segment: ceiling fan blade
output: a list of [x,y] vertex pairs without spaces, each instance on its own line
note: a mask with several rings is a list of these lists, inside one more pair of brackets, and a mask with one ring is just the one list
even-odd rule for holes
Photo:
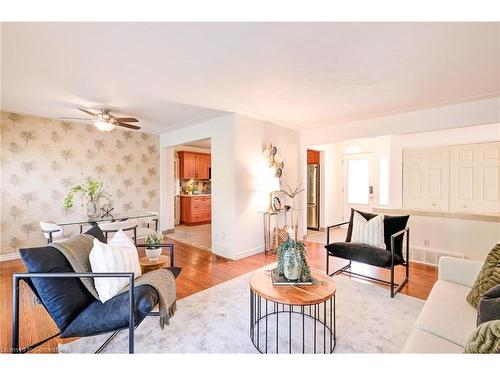
[[139,120],[135,118],[128,118],[130,117],[121,118],[115,117],[115,121],[116,120],[120,122],[139,122]]
[[79,110],[84,112],[92,116],[96,116],[98,115],[94,113],[87,109],[83,108],[78,108]]
[[76,120],[87,121],[91,121],[91,119],[87,118],[81,118],[65,117],[59,117],[59,119],[64,120]]
[[116,123],[115,125],[131,129],[136,130],[140,129],[141,127],[134,125],[124,123],[120,122]]

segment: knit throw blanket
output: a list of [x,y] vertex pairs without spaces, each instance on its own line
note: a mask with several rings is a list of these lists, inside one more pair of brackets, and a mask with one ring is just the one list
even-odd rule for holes
[[[156,291],[159,297],[159,308],[160,326],[162,330],[169,323],[169,319],[173,316],[176,310],[176,289],[175,278],[171,271],[164,269],[160,269],[146,273],[134,280],[135,286],[146,285],[152,286]],[[67,259],[76,273],[92,272],[89,259],[89,255],[93,246],[93,236],[86,234],[81,234],[72,237],[66,240],[49,244],[53,247],[59,250]],[[97,299],[100,299],[95,287],[93,278],[81,278],[82,282],[90,293]],[[128,293],[128,286],[120,293]]]

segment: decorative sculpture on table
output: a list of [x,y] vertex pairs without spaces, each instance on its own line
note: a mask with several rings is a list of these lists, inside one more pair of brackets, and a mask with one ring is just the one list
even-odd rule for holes
[[293,210],[294,212],[296,204],[295,199],[295,197],[299,194],[305,190],[300,183],[296,188],[292,189],[287,183],[287,189],[289,190],[281,190],[281,193],[282,192],[288,196],[291,200],[293,205],[289,208],[291,208],[291,220],[292,226],[295,236],[295,240],[297,240],[298,222],[298,217],[294,222]]
[[103,184],[100,180],[87,177],[84,184],[80,184],[72,187],[66,196],[64,200],[64,208],[67,209],[71,208],[73,205],[74,194],[79,194],[82,201],[82,207],[85,199],[86,201],[86,210],[88,218],[95,218],[99,216],[99,200],[102,198],[107,199],[110,204],[110,195],[103,190]]

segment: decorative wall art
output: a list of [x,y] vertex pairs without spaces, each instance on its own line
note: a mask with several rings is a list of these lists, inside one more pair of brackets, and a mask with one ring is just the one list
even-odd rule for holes
[[279,178],[281,178],[283,174],[284,164],[285,163],[281,160],[281,156],[278,152],[278,150],[276,146],[269,142],[268,142],[264,151],[264,156],[267,158],[268,162],[270,168],[274,168],[275,170],[275,176]]

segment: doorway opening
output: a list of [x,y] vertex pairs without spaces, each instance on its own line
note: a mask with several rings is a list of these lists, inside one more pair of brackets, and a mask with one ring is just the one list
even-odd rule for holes
[[211,138],[207,138],[178,145],[174,147],[174,232],[167,235],[168,238],[208,251],[212,250],[212,230],[211,226],[212,220],[212,201],[211,197],[212,187]]

